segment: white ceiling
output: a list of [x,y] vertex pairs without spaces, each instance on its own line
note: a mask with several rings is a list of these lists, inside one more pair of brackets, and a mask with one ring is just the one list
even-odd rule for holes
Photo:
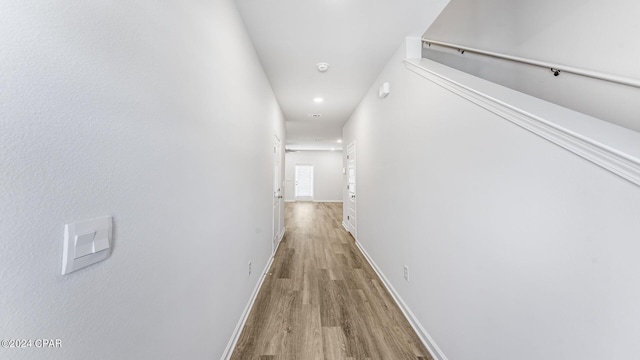
[[[286,145],[288,149],[308,150],[341,149],[343,145],[336,141],[342,137],[342,128],[387,61],[397,49],[406,35],[422,35],[449,0],[236,0],[239,9],[285,117],[287,134]],[[330,69],[325,73],[318,72],[315,65],[320,62],[330,63]],[[318,104],[312,100],[317,97],[323,97],[325,102]],[[321,118],[309,118],[308,114],[322,114]]]

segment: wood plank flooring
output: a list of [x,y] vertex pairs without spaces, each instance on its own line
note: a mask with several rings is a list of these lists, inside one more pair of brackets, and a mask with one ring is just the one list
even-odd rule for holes
[[285,223],[287,231],[234,350],[231,360],[286,360],[290,359],[311,360],[333,359],[358,360],[390,360],[413,359],[433,360],[373,270],[354,244],[354,240],[342,227],[342,203],[286,203],[285,212]]

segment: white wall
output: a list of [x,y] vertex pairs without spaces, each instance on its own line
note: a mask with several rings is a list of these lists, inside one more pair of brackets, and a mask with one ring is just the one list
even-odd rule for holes
[[[640,351],[640,289],[636,284],[639,277],[640,187],[629,182],[407,70],[402,63],[403,48],[390,61],[344,128],[343,137],[345,144],[357,140],[358,240],[448,359],[453,360],[603,359],[622,360],[635,358]],[[391,83],[391,94],[384,100],[377,97],[377,89],[384,80]],[[410,283],[403,279],[403,265],[410,268]],[[640,139],[640,135],[627,130],[629,138]]]
[[[640,2],[633,0],[608,1],[604,0],[542,0],[533,2],[526,0],[452,0],[425,34],[427,38],[480,49],[607,73],[633,79],[640,80],[640,69],[637,65],[640,57],[637,35],[640,31]],[[566,73],[554,77],[549,69],[534,67],[477,55],[467,52],[463,56],[454,51],[443,51],[425,50],[425,56],[509,87],[636,131],[640,131],[637,102],[640,97],[640,89],[592,79]]]
[[343,179],[342,168],[342,152],[336,151],[300,151],[296,152],[287,152],[285,158],[285,201],[295,201],[295,164],[314,164],[314,201],[325,201],[342,202],[342,183]]
[[[62,349],[0,349],[0,359],[215,359],[221,357],[243,310],[270,255],[272,224],[272,148],[274,131],[285,141],[281,112],[232,1],[186,2],[127,1],[49,2],[23,0],[0,3],[0,157],[0,339],[61,338]],[[113,253],[106,261],[66,276],[60,276],[64,223],[110,214],[114,219]],[[247,277],[247,261],[253,261],[253,275]]]

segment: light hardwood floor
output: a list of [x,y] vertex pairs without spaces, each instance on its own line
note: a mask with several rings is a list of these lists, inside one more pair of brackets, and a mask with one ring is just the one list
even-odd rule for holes
[[390,360],[413,359],[432,359],[373,270],[356,247],[353,239],[342,227],[342,203],[286,203],[285,214],[286,233],[233,353],[231,360],[256,359],[260,360],[291,359],[307,360],[334,359],[379,359]]

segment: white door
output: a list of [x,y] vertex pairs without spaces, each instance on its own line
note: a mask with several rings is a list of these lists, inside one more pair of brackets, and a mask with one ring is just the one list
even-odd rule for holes
[[355,142],[347,146],[347,178],[348,182],[347,187],[348,191],[347,208],[347,226],[349,231],[355,239],[357,239],[356,207],[356,151]]
[[314,177],[314,166],[311,164],[296,164],[295,169],[295,201],[313,201]]
[[274,172],[273,189],[273,225],[272,248],[272,253],[276,250],[279,242],[282,228],[281,223],[282,193],[283,193],[282,189],[281,172],[282,169],[281,164],[281,144],[280,139],[276,136],[274,136],[273,165]]

